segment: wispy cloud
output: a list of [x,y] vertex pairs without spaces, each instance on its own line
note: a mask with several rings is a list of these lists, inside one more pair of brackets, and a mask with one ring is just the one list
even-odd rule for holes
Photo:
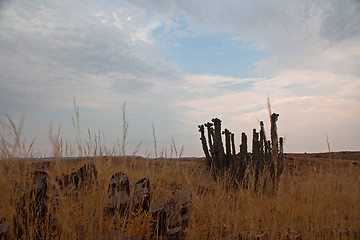
[[359,149],[360,127],[356,124],[360,119],[360,10],[360,4],[355,0],[335,1],[253,1],[170,1],[160,0],[152,1],[136,0],[116,2],[91,1],[85,5],[80,2],[36,1],[4,1],[0,5],[0,114],[28,112],[30,125],[38,126],[30,134],[42,131],[39,126],[59,117],[52,117],[56,111],[71,116],[74,97],[85,110],[85,125],[98,126],[110,134],[110,140],[115,138],[114,128],[121,115],[117,112],[124,100],[128,101],[134,138],[142,139],[147,127],[151,139],[151,123],[158,125],[159,143],[175,135],[177,141],[185,144],[186,155],[201,155],[196,125],[217,116],[222,118],[226,126],[237,132],[248,131],[257,126],[257,119],[267,119],[266,100],[269,95],[274,110],[280,113],[279,131],[287,137],[287,151],[322,151],[327,149],[324,140],[327,134],[335,149]]

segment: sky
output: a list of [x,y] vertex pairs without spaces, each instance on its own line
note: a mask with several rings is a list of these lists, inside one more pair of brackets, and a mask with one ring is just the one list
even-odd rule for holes
[[40,156],[51,153],[51,136],[61,127],[60,136],[71,144],[75,142],[77,134],[72,121],[75,117],[74,102],[78,106],[81,138],[86,139],[88,131],[101,135],[101,143],[110,148],[122,140],[123,105],[126,101],[126,118],[128,122],[126,153],[131,153],[141,141],[139,155],[149,154],[155,156],[153,128],[155,132],[158,152],[169,148],[174,142],[178,149],[184,147],[183,156],[203,156],[198,125],[217,117],[222,120],[223,127],[235,133],[236,146],[240,144],[241,131],[247,133],[251,142],[252,128],[259,128],[259,121],[263,120],[269,136],[269,119],[266,100],[270,99],[271,110],[279,114],[278,133],[285,138],[285,152],[328,152],[328,142],[331,151],[360,150],[360,2],[356,0],[276,0],[270,1],[216,0],[172,1],[167,0],[77,1],[43,1],[37,0],[27,1],[0,1],[0,120],[2,135],[9,136],[8,115],[17,126],[25,116],[21,136],[29,144],[34,136],[36,153]]

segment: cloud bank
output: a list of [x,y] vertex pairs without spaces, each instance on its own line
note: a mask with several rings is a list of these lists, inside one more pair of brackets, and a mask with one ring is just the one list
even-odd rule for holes
[[160,144],[167,145],[173,135],[177,142],[185,146],[185,155],[198,156],[202,154],[196,125],[220,116],[225,126],[240,136],[241,131],[251,132],[258,124],[258,120],[267,120],[267,97],[271,99],[272,109],[280,114],[279,123],[280,134],[286,136],[285,149],[290,152],[327,151],[326,139],[328,135],[332,150],[360,150],[360,142],[357,137],[360,133],[360,32],[360,5],[356,0],[336,1],[250,1],[146,1],[137,0],[119,2],[92,1],[85,5],[75,1],[60,2],[56,1],[2,1],[0,16],[0,115],[9,114],[17,118],[25,112],[29,129],[24,134],[31,136],[39,136],[39,144],[46,144],[48,136],[46,127],[50,121],[63,126],[64,135],[72,135],[71,120],[74,97],[83,112],[83,125],[95,130],[102,128],[110,144],[121,134],[120,123],[122,102],[127,101],[130,126],[129,145],[144,138],[145,147],[151,148],[151,124],[155,123]]

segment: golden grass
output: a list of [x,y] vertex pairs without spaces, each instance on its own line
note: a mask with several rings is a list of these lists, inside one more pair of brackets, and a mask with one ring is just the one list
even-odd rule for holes
[[[53,146],[55,159],[48,161],[14,159],[14,156],[25,157],[32,157],[32,142],[28,148],[20,138],[21,126],[17,128],[8,116],[10,124],[9,135],[13,137],[13,143],[6,142],[4,135],[0,135],[0,220],[5,219],[9,224],[9,239],[15,239],[13,221],[23,217],[16,212],[21,196],[30,197],[26,194],[32,182],[31,173],[35,170],[46,171],[49,175],[48,192],[50,207],[47,214],[50,220],[40,227],[45,231],[44,239],[124,239],[124,236],[145,239],[151,238],[153,220],[150,215],[143,213],[134,213],[127,219],[119,214],[108,215],[104,210],[108,196],[107,190],[111,176],[120,171],[128,175],[132,189],[136,180],[147,176],[150,180],[152,193],[151,204],[161,205],[171,196],[174,181],[191,192],[192,200],[191,215],[188,225],[185,229],[186,239],[360,239],[360,160],[354,160],[317,158],[309,155],[287,155],[285,159],[285,168],[276,194],[270,195],[255,192],[249,189],[240,189],[229,186],[225,180],[215,182],[208,171],[204,160],[166,160],[143,158],[119,158],[101,156],[104,154],[113,155],[114,151],[101,146],[98,136],[92,141],[89,133],[89,140],[84,147],[78,143],[78,152],[82,155],[96,155],[90,159],[69,160],[60,156],[73,156],[73,150],[57,135],[51,137]],[[59,188],[55,178],[77,170],[91,159],[94,163],[98,173],[96,184],[72,194]],[[27,235],[22,239],[32,239],[37,232],[29,226]],[[124,134],[126,135],[127,124],[124,116]],[[25,211],[29,211],[29,206],[25,206]],[[74,125],[79,125],[78,121],[74,121]],[[51,229],[56,226],[56,230]]]
[[41,162],[21,160],[1,160],[0,191],[0,218],[5,218],[10,224],[16,216],[16,203],[28,188],[31,170],[44,169],[50,174],[50,196],[58,196],[57,208],[48,210],[56,215],[57,223],[60,227],[57,232],[53,232],[49,239],[104,239],[107,233],[108,240],[120,233],[130,237],[149,238],[151,234],[152,217],[142,213],[135,215],[125,225],[125,219],[120,216],[106,216],[104,210],[107,194],[107,187],[112,174],[121,171],[128,175],[132,183],[143,177],[149,177],[152,190],[152,203],[163,203],[171,193],[171,182],[176,181],[192,193],[192,208],[190,222],[185,230],[187,239],[237,239],[241,236],[245,239],[258,237],[262,239],[290,239],[300,235],[302,239],[353,239],[360,238],[360,167],[345,160],[325,160],[315,167],[309,160],[299,158],[292,161],[286,160],[287,168],[296,165],[301,166],[291,173],[287,171],[283,174],[277,194],[271,196],[255,193],[251,190],[231,188],[223,181],[214,182],[209,174],[203,161],[195,161],[146,159],[127,159],[100,157],[93,159],[98,171],[98,182],[94,187],[83,190],[76,196],[63,194],[57,186],[54,180],[56,176],[69,173],[81,167],[86,160],[69,160],[63,159],[53,160],[47,165]]

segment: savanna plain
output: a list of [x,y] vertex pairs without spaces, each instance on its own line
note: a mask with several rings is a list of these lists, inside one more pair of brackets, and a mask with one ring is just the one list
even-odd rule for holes
[[[125,157],[117,157],[100,145],[96,140],[85,142],[78,148],[82,150],[82,157],[68,156],[65,143],[61,141],[53,141],[53,157],[46,159],[31,159],[30,146],[23,145],[14,124],[12,146],[2,141],[0,168],[0,214],[1,232],[0,239],[360,239],[360,152],[333,152],[313,154],[284,154],[284,169],[276,192],[270,194],[248,188],[239,187],[223,178],[214,179],[207,167],[205,158],[182,158],[174,144],[171,148],[172,158],[163,156],[157,158],[129,156]],[[120,193],[111,206],[112,183]],[[17,153],[22,153],[26,158],[16,158]],[[117,180],[120,185],[116,186],[116,176],[121,176]]]

